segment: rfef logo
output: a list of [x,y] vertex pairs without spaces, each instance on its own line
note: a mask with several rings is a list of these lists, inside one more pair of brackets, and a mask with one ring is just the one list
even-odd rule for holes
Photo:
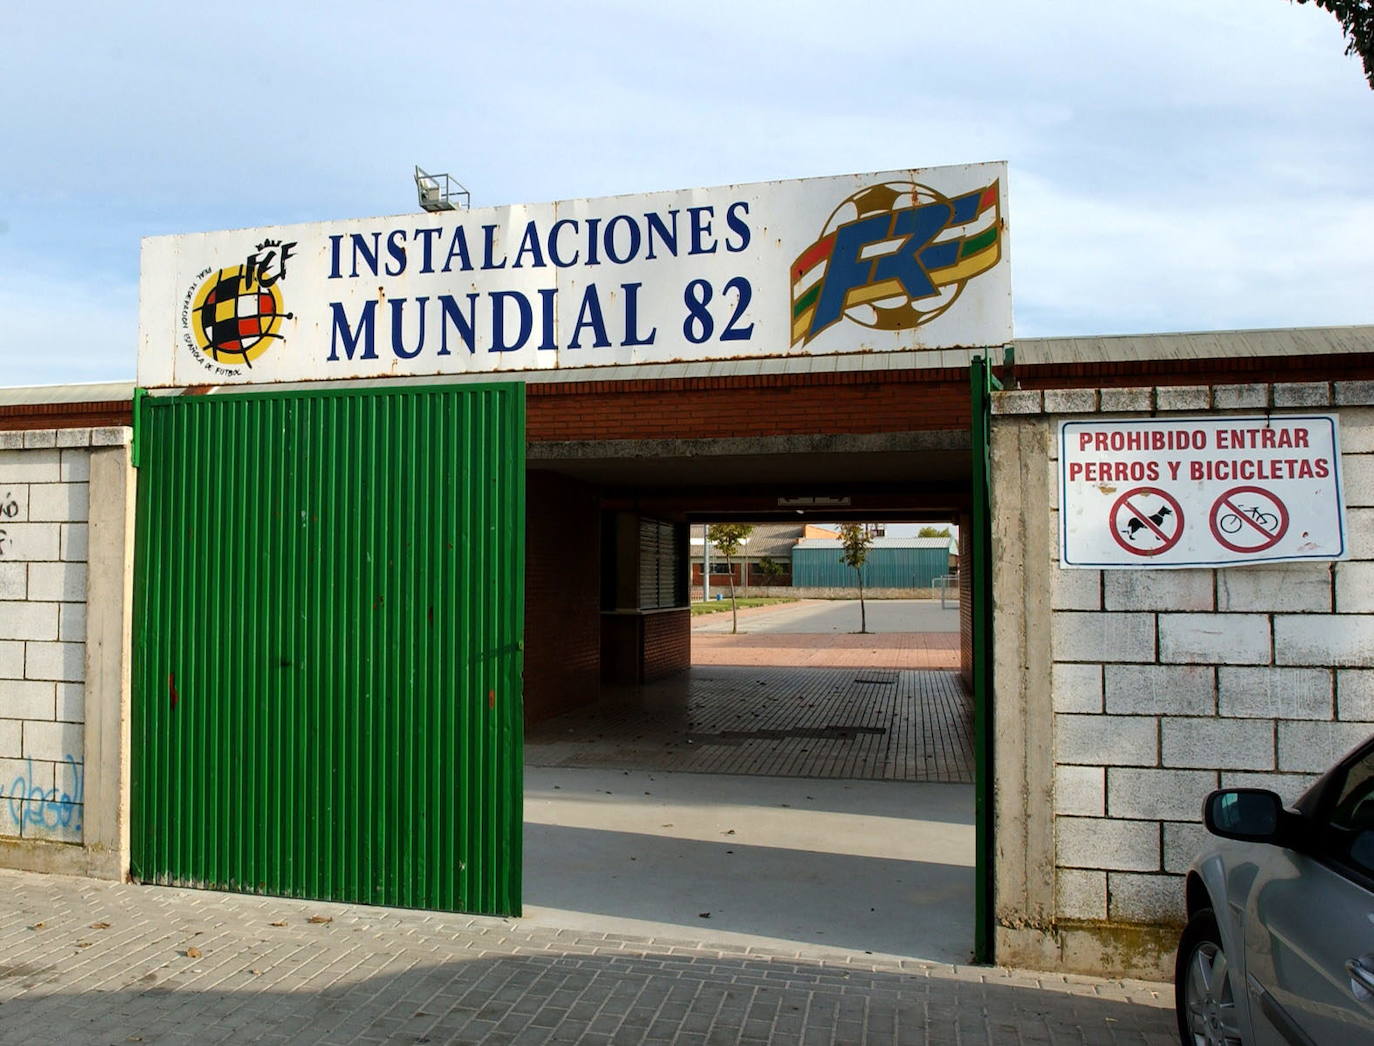
[[929,187],[911,182],[888,182],[870,186],[848,197],[832,212],[820,239],[800,254],[792,265],[791,345],[806,344],[843,318],[877,330],[906,330],[930,322],[952,306],[970,279],[994,267],[1001,257],[1001,220],[998,181],[952,198]]
[[286,276],[286,264],[297,244],[265,240],[239,265],[229,268],[201,270],[198,283],[187,294],[182,313],[183,337],[194,354],[208,369],[252,367],[253,361],[263,355],[274,342],[284,338],[281,329],[284,320],[294,317],[284,310],[280,285]]

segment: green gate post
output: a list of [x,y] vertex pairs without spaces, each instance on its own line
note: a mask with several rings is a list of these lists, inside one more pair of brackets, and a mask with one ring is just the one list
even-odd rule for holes
[[990,403],[992,390],[1002,388],[984,357],[974,357],[970,372],[972,416],[971,420],[972,494],[970,543],[972,555],[972,667],[974,710],[973,734],[975,761],[975,926],[974,963],[991,964],[994,960],[993,738],[993,711],[992,672],[993,656],[992,553],[989,472]]

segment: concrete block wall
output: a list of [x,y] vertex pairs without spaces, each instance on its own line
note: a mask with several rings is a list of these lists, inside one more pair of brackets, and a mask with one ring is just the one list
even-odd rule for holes
[[[130,540],[128,428],[0,431],[0,865],[115,875],[120,843],[125,724]],[[89,807],[93,772],[98,813]]]
[[[1023,851],[1039,851],[1054,869],[1051,885],[1004,884],[999,912],[1006,949],[997,959],[1152,976],[1166,974],[1184,907],[1183,876],[1202,843],[1201,800],[1210,789],[1233,786],[1266,786],[1290,802],[1345,751],[1374,733],[1374,601],[1361,581],[1374,573],[1374,398],[1353,385],[1233,386],[1075,391],[1073,400],[1062,393],[1017,394],[1017,415],[999,417],[1003,452],[994,465],[994,524],[1008,541],[1027,516],[1043,512],[1048,521],[1040,548],[1028,548],[1017,571],[1005,571],[995,584],[1024,586],[1017,613],[996,619],[1000,674],[1015,664],[1040,666],[1012,686],[998,674],[998,715],[1042,716],[1053,726],[1039,747],[1017,742],[1027,731],[1010,733],[1011,751],[997,751],[999,788],[1027,787],[1051,798],[1053,821],[1012,836]],[[1091,412],[1117,416],[1262,412],[1287,403],[1338,412],[1351,552],[1350,561],[1178,570],[1066,570],[1058,567],[1056,424]],[[1015,465],[1045,478],[1042,486],[995,470]],[[1141,412],[1124,412],[1126,391]],[[1048,607],[1026,610],[1038,596]]]

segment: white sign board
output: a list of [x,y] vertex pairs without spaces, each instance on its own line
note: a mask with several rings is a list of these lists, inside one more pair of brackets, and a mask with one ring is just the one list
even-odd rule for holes
[[517,371],[734,358],[995,346],[1012,339],[1005,164],[991,163],[506,207],[145,239],[141,270],[139,385],[154,387]]
[[1285,561],[1342,559],[1348,555],[1336,416],[1277,415],[1265,417],[1220,417],[1149,420],[1064,421],[1059,426],[1060,565],[1085,568],[1183,568]]

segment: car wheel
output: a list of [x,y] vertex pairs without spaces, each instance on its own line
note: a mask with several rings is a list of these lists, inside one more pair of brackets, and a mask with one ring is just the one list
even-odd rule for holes
[[1175,972],[1176,1008],[1181,1042],[1187,1046],[1243,1046],[1231,967],[1222,946],[1216,921],[1212,909],[1201,909],[1191,918],[1180,939]]

